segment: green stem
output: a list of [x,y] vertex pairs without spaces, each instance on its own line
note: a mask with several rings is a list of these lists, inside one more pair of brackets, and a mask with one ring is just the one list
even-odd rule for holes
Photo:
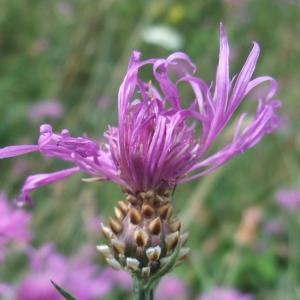
[[154,298],[154,289],[144,284],[143,280],[140,279],[136,277],[133,277],[133,286],[134,300],[153,300]]

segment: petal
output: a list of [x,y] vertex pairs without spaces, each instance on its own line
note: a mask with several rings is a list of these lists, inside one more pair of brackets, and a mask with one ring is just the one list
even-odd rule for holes
[[123,121],[123,117],[127,110],[127,107],[132,96],[133,96],[136,86],[137,82],[138,66],[139,60],[140,62],[141,53],[137,51],[134,51],[131,57],[125,77],[120,87],[118,95],[118,104],[119,122],[119,126],[121,121]]
[[197,69],[190,59],[185,53],[180,52],[176,52],[171,55],[166,59],[157,59],[153,65],[153,74],[159,84],[161,89],[164,94],[166,100],[170,101],[173,107],[177,109],[181,108],[180,101],[180,94],[176,84],[170,79],[170,74],[168,73],[173,73],[177,77],[179,81],[184,77],[194,73]]
[[[207,96],[209,89],[205,81],[200,78],[195,77],[190,75],[189,75],[182,77],[178,82],[178,83],[183,82],[187,82],[191,87],[195,96],[197,104],[199,109],[200,115],[198,115],[198,119],[200,119],[200,120],[204,118],[207,112],[207,110],[211,108],[212,107],[207,107],[207,103],[205,103],[205,97]],[[194,109],[193,111],[194,114],[198,114]]]
[[269,89],[267,91],[265,98],[267,100],[269,100],[276,94],[278,87],[277,81],[273,78],[269,76],[261,76],[250,81],[248,85],[245,93],[246,95],[252,90],[259,85],[263,83],[268,82],[270,83]]
[[276,113],[278,106],[278,100],[273,100],[270,104],[261,106],[257,112],[255,116],[248,126],[240,133],[241,122],[243,121],[243,114],[238,121],[238,127],[231,142],[221,149],[221,150],[196,164],[190,169],[190,173],[194,171],[197,172],[181,180],[181,182],[186,182],[198,178],[211,172],[222,165],[230,159],[236,155],[240,154],[256,145],[266,134],[270,133],[277,128],[278,124],[278,117]]
[[18,203],[23,204],[26,202],[31,202],[30,192],[43,186],[51,184],[64,179],[67,177],[72,175],[80,170],[80,168],[78,167],[74,167],[72,168],[66,169],[64,170],[51,173],[33,175],[28,177],[25,182],[22,189],[21,198],[20,198]]
[[237,108],[245,96],[247,87],[250,80],[252,76],[259,56],[260,50],[258,44],[254,42],[253,47],[243,67],[236,80],[236,82],[232,91],[228,110],[230,111],[230,117],[232,114]]
[[17,146],[11,146],[5,147],[0,149],[0,159],[12,157],[21,155],[26,154],[31,152],[35,152],[39,150],[39,147],[36,145],[19,145]]
[[217,69],[215,88],[214,101],[218,103],[217,109],[220,109],[222,114],[226,110],[227,106],[229,90],[230,85],[229,74],[229,46],[227,36],[223,25],[221,22],[220,27],[220,44],[219,57],[219,61]]

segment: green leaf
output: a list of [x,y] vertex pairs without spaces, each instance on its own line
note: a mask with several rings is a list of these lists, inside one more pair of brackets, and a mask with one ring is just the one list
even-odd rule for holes
[[51,280],[51,282],[59,293],[66,299],[69,300],[77,300],[77,299],[63,289]]

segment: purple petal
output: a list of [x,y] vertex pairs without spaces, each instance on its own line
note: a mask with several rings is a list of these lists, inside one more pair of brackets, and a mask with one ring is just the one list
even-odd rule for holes
[[230,111],[234,112],[245,96],[247,87],[250,80],[255,69],[256,63],[258,59],[259,55],[260,49],[257,43],[253,42],[253,47],[243,67],[236,80],[236,82],[232,91],[230,99],[230,103],[229,107]]
[[214,101],[219,102],[223,102],[217,107],[223,108],[222,113],[227,107],[229,90],[230,86],[229,73],[229,48],[227,36],[224,27],[222,23],[220,26],[220,42],[219,61],[216,78],[215,88]]
[[38,146],[36,145],[19,145],[17,146],[11,146],[5,147],[0,149],[0,159],[12,157],[21,155],[29,153],[38,151]]
[[44,174],[40,174],[29,176],[26,180],[23,186],[22,191],[20,202],[21,203],[27,202],[31,202],[31,199],[29,195],[31,191],[32,191],[40,187],[54,183],[58,181],[60,181],[72,175],[80,170],[80,168],[78,167],[72,167],[74,168],[66,169],[61,171],[50,173]]
[[180,82],[181,78],[195,72],[196,68],[188,56],[184,53],[180,52],[176,52],[171,55],[166,59],[158,59],[153,65],[153,73],[159,84],[161,89],[165,96],[166,100],[170,101],[175,108],[181,108],[180,99],[180,94],[176,84],[171,81],[169,71],[173,71],[174,75],[179,77]]

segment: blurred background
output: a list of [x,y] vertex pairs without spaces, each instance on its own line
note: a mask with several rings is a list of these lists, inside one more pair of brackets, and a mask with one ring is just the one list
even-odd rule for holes
[[[175,205],[184,227],[190,231],[189,246],[192,250],[189,260],[172,272],[174,286],[182,285],[183,292],[169,299],[194,299],[216,287],[229,287],[259,299],[300,299],[300,168],[300,116],[299,93],[300,71],[300,2],[296,0],[185,0],[122,1],[108,0],[38,1],[0,0],[0,146],[37,143],[40,123],[51,123],[57,132],[66,127],[75,135],[86,133],[96,139],[100,139],[107,126],[116,124],[117,93],[133,49],[141,50],[144,58],[166,56],[178,50],[187,52],[198,67],[197,74],[209,83],[214,79],[218,57],[219,23],[224,22],[231,44],[231,76],[239,71],[255,40],[261,45],[261,54],[255,74],[274,76],[280,84],[279,98],[283,100],[282,124],[278,132],[266,137],[257,147],[238,157],[214,173],[194,182],[180,186],[176,191]],[[87,245],[93,247],[101,242],[99,223],[112,214],[113,206],[123,196],[117,186],[110,183],[88,184],[80,181],[81,176],[74,176],[66,181],[34,192],[34,206],[25,208],[32,215],[31,228],[33,235],[31,245],[36,249],[47,243],[55,243],[57,251],[67,258],[72,257]],[[37,153],[24,157],[0,161],[0,188],[7,193],[12,203],[25,179],[30,174],[58,170],[68,165],[59,161],[42,159]],[[17,288],[30,271],[27,256],[14,245],[10,245],[10,250],[4,263],[0,264],[0,281]],[[120,284],[114,289],[95,299],[129,299],[129,292]],[[96,266],[105,266],[101,256],[94,252]]]

